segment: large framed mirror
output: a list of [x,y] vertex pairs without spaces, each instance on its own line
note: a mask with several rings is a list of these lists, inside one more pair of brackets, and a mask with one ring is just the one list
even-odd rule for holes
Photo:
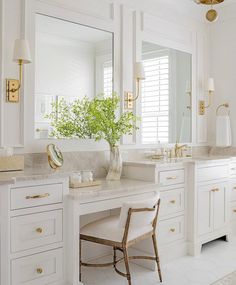
[[191,131],[192,122],[192,55],[188,53],[174,49],[158,45],[154,43],[142,41],[142,60],[144,67],[145,75],[146,79],[142,83],[141,114],[141,140],[142,144],[162,144],[179,142],[182,143],[192,143],[192,129]]
[[113,89],[113,33],[101,30],[87,26],[40,14],[36,14],[35,25],[35,124],[35,138],[40,139],[47,139],[50,135],[51,129],[50,122],[46,117],[51,111],[52,103],[63,99],[69,102],[86,97],[90,99],[96,95],[102,93],[106,96],[111,96]]

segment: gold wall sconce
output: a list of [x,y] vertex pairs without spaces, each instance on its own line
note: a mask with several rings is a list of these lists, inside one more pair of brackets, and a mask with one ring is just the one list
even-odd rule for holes
[[207,106],[204,100],[200,100],[199,103],[199,115],[205,115],[206,109],[210,107],[211,105],[211,98],[215,90],[214,81],[214,79],[213,78],[209,78],[208,81],[208,88],[209,102]]
[[17,39],[15,42],[14,48],[13,61],[18,63],[19,65],[19,79],[6,79],[6,101],[9,102],[15,103],[19,102],[19,92],[22,85],[23,73],[23,64],[26,64],[31,63],[31,58],[29,46],[28,41],[24,39]]
[[128,109],[133,109],[133,103],[139,98],[140,94],[141,81],[144,80],[145,80],[145,74],[144,67],[142,62],[136,62],[134,66],[134,78],[136,82],[136,94],[134,98],[134,94],[131,92],[125,92],[125,108]]

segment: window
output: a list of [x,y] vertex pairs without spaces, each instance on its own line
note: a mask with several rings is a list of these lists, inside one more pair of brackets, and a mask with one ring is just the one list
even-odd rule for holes
[[112,61],[106,61],[108,62],[104,62],[103,67],[103,90],[105,97],[110,97],[112,95],[113,89],[113,82],[112,73],[113,75],[112,68]]
[[142,120],[141,139],[143,144],[148,144],[167,143],[169,139],[169,57],[168,53],[165,53],[161,52],[149,53],[144,55],[143,62],[145,73],[146,79],[142,83],[142,93],[141,112]]

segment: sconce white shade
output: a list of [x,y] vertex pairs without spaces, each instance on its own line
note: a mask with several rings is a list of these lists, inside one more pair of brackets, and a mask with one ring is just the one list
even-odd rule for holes
[[25,64],[31,63],[31,56],[28,41],[24,39],[16,39],[15,42],[14,48],[13,61],[18,62],[20,61],[18,60],[22,60],[22,63]]
[[208,91],[215,91],[214,79],[213,78],[209,78],[208,81]]
[[145,80],[145,74],[144,67],[142,63],[143,62],[136,62],[134,68],[134,78],[137,79],[141,80]]

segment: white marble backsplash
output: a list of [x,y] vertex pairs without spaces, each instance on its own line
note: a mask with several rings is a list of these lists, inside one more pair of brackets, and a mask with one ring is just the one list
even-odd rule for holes
[[[106,176],[109,163],[109,151],[91,151],[85,152],[63,152],[64,164],[60,171],[65,172],[87,170],[91,170],[94,172],[94,176],[100,178]],[[46,153],[33,153],[31,154],[25,154],[25,171],[32,170],[41,173],[46,171],[50,172],[51,170],[50,166],[49,166]],[[121,152],[123,160],[134,160],[138,161],[142,160],[146,158],[146,152],[152,149],[130,149],[128,150],[122,150]],[[193,147],[193,157],[208,155],[209,151],[209,147]],[[236,154],[236,148],[235,151]]]
[[[109,152],[101,151],[97,151],[91,152],[64,152],[63,154],[64,162],[63,166],[59,171],[66,172],[86,170],[90,170],[94,172],[94,177],[105,177],[107,172],[109,160]],[[31,169],[38,170],[39,173],[44,172],[45,170],[52,171],[48,163],[47,154],[45,153],[36,153],[34,154],[25,154],[25,170]]]
[[236,158],[236,147],[211,147],[208,154],[213,155],[230,156],[234,157],[235,156]]

